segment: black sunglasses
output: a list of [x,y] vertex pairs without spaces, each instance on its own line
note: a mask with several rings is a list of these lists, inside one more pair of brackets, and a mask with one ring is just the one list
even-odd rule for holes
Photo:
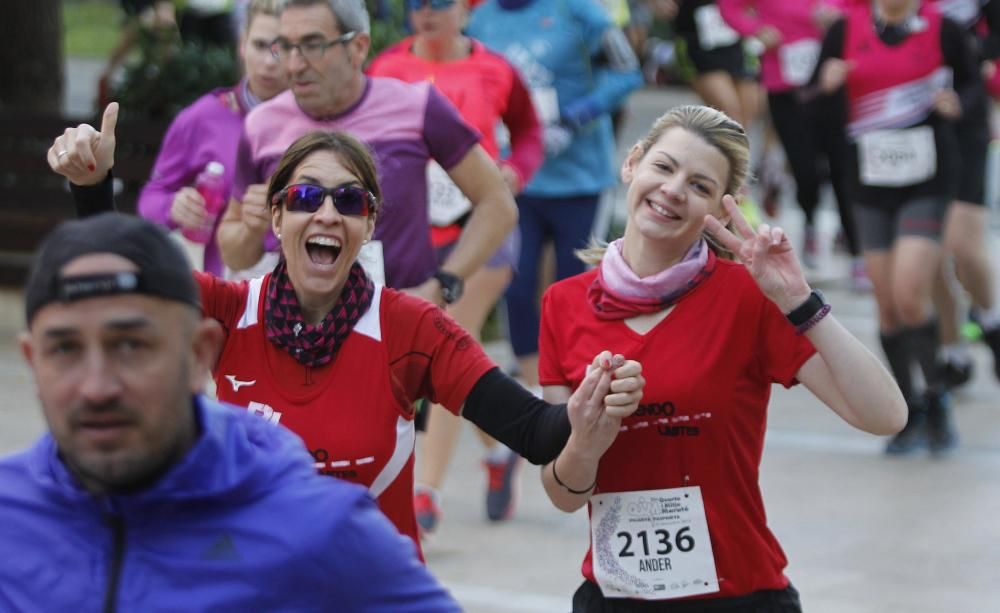
[[327,196],[331,196],[335,208],[341,215],[362,216],[367,216],[376,205],[376,198],[371,192],[360,186],[354,185],[344,185],[328,188],[313,184],[294,184],[286,187],[272,196],[272,205],[276,206],[284,204],[287,210],[295,212],[301,212],[314,213],[322,206]]

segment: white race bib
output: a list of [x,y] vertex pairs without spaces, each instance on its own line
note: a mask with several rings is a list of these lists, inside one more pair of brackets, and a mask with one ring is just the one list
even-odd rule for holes
[[960,25],[964,27],[968,27],[974,24],[980,15],[981,5],[979,0],[938,0],[935,5],[939,12],[955,21]]
[[372,240],[362,245],[356,260],[361,264],[370,278],[375,284],[385,286],[385,271],[383,249],[381,241],[377,240]]
[[876,130],[861,135],[857,138],[861,181],[864,185],[884,187],[901,187],[917,184],[932,178],[936,172],[936,149],[933,129],[929,126],[920,126],[915,128]]
[[695,10],[694,15],[700,46],[704,50],[709,50],[734,44],[740,40],[740,35],[728,25],[722,17],[717,5],[713,3],[701,7]]
[[821,49],[820,41],[812,39],[803,39],[798,41],[779,46],[778,53],[782,79],[789,85],[798,86],[805,84],[811,77],[815,68]]
[[432,225],[437,226],[449,226],[472,209],[471,203],[442,167],[433,160],[427,164],[426,174],[428,189],[428,204],[429,218]]
[[531,98],[533,103],[541,125],[550,125],[558,123],[560,119],[560,115],[557,92],[554,87],[531,87],[530,92]]
[[650,600],[662,600],[718,592],[719,585],[700,487],[695,486],[657,490],[601,494],[591,497],[591,522],[594,575],[605,597],[626,597]]

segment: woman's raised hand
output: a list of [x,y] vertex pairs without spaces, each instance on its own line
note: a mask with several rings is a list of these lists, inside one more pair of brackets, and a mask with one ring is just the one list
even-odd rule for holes
[[794,250],[787,236],[781,228],[762,223],[755,231],[745,219],[732,196],[725,195],[722,202],[727,214],[731,217],[736,230],[736,234],[727,229],[718,219],[710,215],[705,216],[705,228],[746,267],[764,294],[770,299],[786,314],[807,300],[811,291]]
[[56,138],[47,153],[47,161],[54,172],[64,176],[72,183],[78,185],[93,185],[103,181],[114,162],[115,132],[119,109],[118,103],[112,102],[105,109],[102,120],[101,128],[99,132],[88,124],[81,124],[74,128],[67,128],[63,134]]

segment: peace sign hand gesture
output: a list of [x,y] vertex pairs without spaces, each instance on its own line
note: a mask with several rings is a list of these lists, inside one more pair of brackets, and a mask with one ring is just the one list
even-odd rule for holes
[[705,216],[705,228],[746,267],[764,294],[778,306],[783,313],[789,313],[808,299],[811,289],[806,281],[796,254],[787,236],[780,227],[774,227],[761,223],[756,232],[745,219],[731,195],[725,195],[722,202],[736,229],[737,235],[730,231],[714,216]]

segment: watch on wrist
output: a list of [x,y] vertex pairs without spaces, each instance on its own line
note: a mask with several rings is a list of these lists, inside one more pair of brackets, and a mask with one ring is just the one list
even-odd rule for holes
[[464,282],[462,278],[452,273],[442,270],[438,270],[434,275],[441,285],[441,292],[445,303],[450,305],[458,301],[462,296],[464,289]]
[[785,315],[792,325],[798,327],[809,321],[827,305],[824,295],[818,289],[813,289],[806,301]]

